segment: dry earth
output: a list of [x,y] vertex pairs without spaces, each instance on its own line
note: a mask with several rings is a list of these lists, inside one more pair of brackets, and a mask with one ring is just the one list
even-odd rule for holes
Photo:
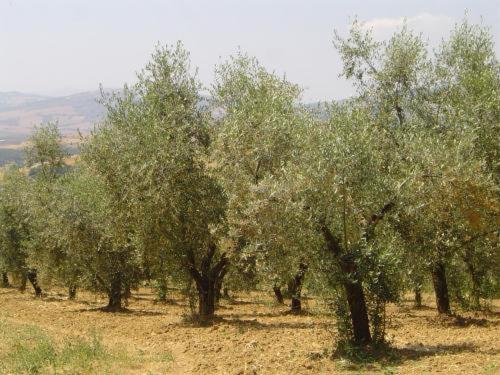
[[[305,303],[309,313],[299,316],[288,315],[286,306],[274,306],[271,296],[260,293],[239,295],[234,301],[223,301],[218,313],[219,321],[212,327],[195,327],[183,321],[182,316],[188,311],[184,300],[178,298],[165,305],[155,303],[152,293],[146,289],[135,292],[129,302],[128,311],[120,313],[106,313],[97,309],[105,303],[105,298],[86,293],[80,294],[76,301],[68,301],[65,296],[56,292],[50,292],[39,301],[27,293],[23,294],[14,289],[0,289],[0,320],[12,324],[26,324],[38,326],[54,337],[86,336],[93,331],[101,335],[105,347],[122,348],[134,358],[131,364],[120,369],[114,369],[112,373],[127,374],[334,374],[352,373],[419,374],[435,373],[452,374],[500,374],[500,301],[495,301],[493,312],[478,315],[464,314],[464,319],[442,319],[436,316],[430,296],[425,299],[426,307],[417,310],[412,308],[409,302],[390,307],[388,316],[390,320],[388,332],[393,350],[392,356],[371,363],[355,364],[331,357],[334,338],[332,319],[310,300]],[[166,356],[169,361],[154,361]]]

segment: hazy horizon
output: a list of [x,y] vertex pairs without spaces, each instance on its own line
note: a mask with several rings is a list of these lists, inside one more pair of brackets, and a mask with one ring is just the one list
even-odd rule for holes
[[70,3],[60,0],[43,2],[31,0],[0,0],[0,44],[3,48],[0,63],[0,92],[14,91],[52,96],[68,95],[80,92],[97,90],[101,83],[104,87],[115,88],[134,81],[136,72],[147,62],[157,43],[172,44],[180,39],[191,53],[192,65],[199,68],[199,77],[206,87],[210,85],[215,65],[240,49],[258,58],[264,65],[303,87],[305,101],[340,99],[350,96],[353,92],[351,84],[337,77],[342,70],[340,59],[332,44],[334,28],[345,35],[352,19],[356,16],[374,31],[375,36],[380,39],[385,38],[402,25],[405,18],[409,26],[428,38],[431,46],[435,46],[466,13],[472,22],[481,22],[492,29],[497,51],[499,47],[500,1],[423,1],[419,2],[383,1],[374,2],[352,1],[267,1],[263,0],[238,2],[222,0],[208,2],[198,1],[156,1],[112,0],[104,2],[76,0]]

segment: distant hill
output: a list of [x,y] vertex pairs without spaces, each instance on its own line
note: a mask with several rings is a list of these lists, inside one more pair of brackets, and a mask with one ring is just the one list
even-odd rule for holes
[[86,134],[105,115],[104,107],[95,100],[101,95],[97,90],[91,92],[84,92],[72,95],[59,97],[50,97],[14,92],[0,92],[0,140],[3,140],[0,147],[4,144],[13,144],[20,143],[28,137],[35,125],[51,121],[57,121],[64,136],[74,135],[79,130]]

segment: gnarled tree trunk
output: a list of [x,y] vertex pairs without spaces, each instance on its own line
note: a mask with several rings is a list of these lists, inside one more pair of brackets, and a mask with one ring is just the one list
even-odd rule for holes
[[451,314],[448,289],[446,276],[445,269],[443,262],[439,261],[432,266],[432,277],[436,300],[437,309],[440,314]]
[[39,285],[37,279],[37,274],[36,270],[30,270],[27,274],[27,279],[29,280],[33,287],[35,292],[35,297],[41,297],[42,291],[42,290]]
[[227,271],[227,267],[225,267],[221,272],[218,278],[215,283],[215,303],[218,307],[220,301],[221,295],[222,290],[223,280]]
[[328,227],[322,225],[321,230],[323,234],[327,248],[335,256],[339,263],[340,268],[343,274],[343,286],[345,290],[350,313],[353,335],[353,343],[357,345],[362,345],[369,344],[372,340],[370,330],[367,306],[362,285],[357,266],[353,257],[348,254],[343,254],[343,249],[339,239],[335,237]]
[[418,308],[422,307],[422,300],[421,287],[420,285],[416,285],[414,288],[414,293],[415,295],[414,300],[414,304],[416,308]]
[[308,267],[305,263],[300,263],[299,270],[292,280],[288,284],[288,290],[291,296],[291,309],[292,313],[301,313],[301,290],[303,282],[304,277]]
[[216,303],[216,292],[217,285],[222,285],[222,280],[226,272],[226,268],[228,264],[228,260],[224,253],[218,261],[214,262],[214,257],[216,249],[216,244],[211,244],[206,255],[203,258],[201,262],[200,270],[197,269],[194,262],[194,256],[190,256],[191,260],[189,266],[189,270],[196,284],[199,300],[198,312],[200,324],[204,325],[209,324],[213,321]]
[[114,311],[119,311],[122,307],[122,278],[120,273],[116,273],[111,282],[110,288],[108,291],[108,301],[107,310]]
[[278,286],[273,286],[273,289],[276,300],[279,304],[283,304],[284,302],[283,293],[282,295],[281,288]]
[[352,258],[344,256],[340,261],[340,266],[345,276],[343,284],[346,294],[348,302],[352,325],[354,343],[358,345],[362,345],[370,343],[372,340],[370,330],[367,306],[362,284],[359,276],[356,264]]

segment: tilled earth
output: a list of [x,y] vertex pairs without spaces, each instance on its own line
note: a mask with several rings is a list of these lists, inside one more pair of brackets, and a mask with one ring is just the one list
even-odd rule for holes
[[0,319],[14,324],[26,324],[38,326],[54,337],[88,336],[90,332],[97,332],[107,348],[119,347],[131,354],[131,358],[140,358],[137,354],[146,354],[147,358],[160,358],[167,355],[171,358],[167,364],[137,359],[130,367],[115,371],[120,374],[330,374],[355,373],[416,374],[438,373],[451,374],[500,374],[500,301],[495,301],[493,312],[477,314],[463,314],[461,318],[440,318],[436,315],[430,295],[424,299],[425,307],[414,310],[409,302],[388,308],[388,334],[393,354],[376,361],[355,364],[341,359],[331,358],[335,339],[333,319],[311,300],[305,300],[305,313],[299,316],[287,314],[287,306],[274,306],[271,296],[263,293],[237,295],[232,301],[222,301],[216,323],[210,327],[195,327],[183,318],[189,310],[182,298],[175,298],[167,304],[155,303],[153,294],[146,288],[133,293],[126,312],[108,313],[98,309],[106,303],[104,298],[88,293],[80,293],[75,301],[68,301],[65,296],[54,291],[37,300],[27,293],[23,295],[15,289],[0,289]]

